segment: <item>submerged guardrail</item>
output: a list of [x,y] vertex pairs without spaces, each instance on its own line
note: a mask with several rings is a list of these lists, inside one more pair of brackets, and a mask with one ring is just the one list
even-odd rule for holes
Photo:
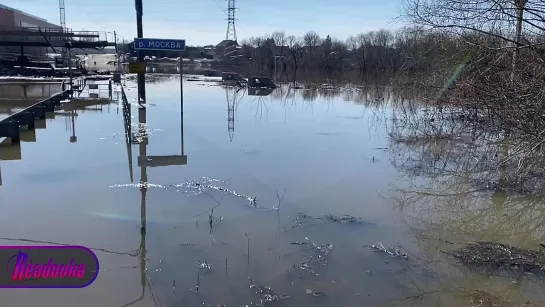
[[9,137],[12,143],[20,143],[20,129],[25,128],[28,130],[35,130],[35,120],[37,119],[42,120],[46,118],[46,112],[55,112],[55,107],[61,105],[61,101],[69,97],[71,90],[66,90],[55,94],[50,97],[40,101],[0,121],[0,137]]

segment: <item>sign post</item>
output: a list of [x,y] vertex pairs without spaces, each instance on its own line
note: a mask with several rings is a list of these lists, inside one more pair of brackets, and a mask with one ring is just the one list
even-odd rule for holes
[[180,72],[180,92],[181,112],[181,154],[184,155],[184,137],[183,139],[184,131],[183,129],[184,125],[184,112],[183,91],[183,55],[184,54],[180,53],[179,74]]
[[129,73],[145,73],[146,71],[146,63],[144,62],[140,62],[136,61],[138,62],[129,62]]
[[[183,52],[186,48],[185,40],[175,39],[144,38],[134,38],[134,47],[137,52],[148,50],[167,51],[179,51],[180,53],[179,67],[180,81],[180,95],[181,117],[181,150],[182,152],[180,157],[182,160],[178,163],[187,163],[187,158],[184,154],[183,121],[184,112],[183,91]],[[156,161],[165,157],[155,157]],[[136,69],[136,63],[134,68]]]
[[[142,0],[135,0],[135,6],[137,21],[137,37],[142,38],[143,36],[143,24],[142,20],[143,14],[143,5]],[[145,72],[143,73],[139,72],[137,76],[138,88],[138,102],[139,106],[143,106],[142,105],[141,101],[146,101],[145,88]],[[137,53],[137,57],[138,61],[142,62],[143,58],[139,51]]]

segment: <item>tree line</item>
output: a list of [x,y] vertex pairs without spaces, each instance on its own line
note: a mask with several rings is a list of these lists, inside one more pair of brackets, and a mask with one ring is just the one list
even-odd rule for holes
[[299,37],[280,32],[244,40],[236,60],[246,61],[260,73],[273,70],[276,62],[278,72],[285,74],[288,81],[296,81],[302,71],[325,71],[332,79],[348,69],[358,70],[362,73],[393,73],[395,82],[407,81],[411,83],[442,88],[439,96],[432,99],[446,101],[501,119],[502,124],[536,136],[545,136],[545,0],[403,0],[404,17],[407,27],[394,31],[382,29],[352,36],[345,40],[336,39],[329,36],[322,37],[312,30]]
[[287,79],[295,82],[300,71],[321,71],[333,77],[347,70],[358,70],[362,73],[393,73],[404,72],[424,75],[437,74],[454,65],[465,63],[467,56],[457,47],[461,44],[459,38],[434,31],[430,31],[424,27],[416,26],[393,31],[382,29],[359,34],[351,37],[343,41],[329,36],[321,37],[318,33],[311,31],[300,37],[288,35],[281,31],[260,37],[252,37],[241,42],[241,48],[237,56],[232,56],[225,61],[239,61],[252,66],[260,73],[274,70],[275,60],[277,72],[287,73]]

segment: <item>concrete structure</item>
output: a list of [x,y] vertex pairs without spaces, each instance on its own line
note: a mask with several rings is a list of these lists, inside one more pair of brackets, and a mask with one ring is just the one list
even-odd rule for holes
[[58,25],[51,23],[44,19],[21,11],[16,9],[5,6],[0,4],[0,26],[14,27],[37,27],[52,28],[56,28],[63,29]]

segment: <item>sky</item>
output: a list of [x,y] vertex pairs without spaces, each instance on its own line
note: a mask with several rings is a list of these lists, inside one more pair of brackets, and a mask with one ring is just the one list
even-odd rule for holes
[[[403,25],[396,19],[401,13],[400,0],[237,0],[236,23],[237,38],[239,42],[249,37],[269,34],[275,31],[283,31],[288,35],[300,36],[310,30],[315,31],[323,37],[329,35],[333,38],[345,40],[348,36],[383,28],[392,30]],[[187,45],[193,46],[214,45],[225,39],[227,26],[227,0],[143,0],[143,37],[160,38],[185,39]],[[65,0],[66,27],[75,30],[104,31],[115,31],[125,39],[131,41],[136,35],[136,12],[134,8],[134,0]],[[44,18],[58,25],[60,17],[58,0],[3,0],[1,4]]]

